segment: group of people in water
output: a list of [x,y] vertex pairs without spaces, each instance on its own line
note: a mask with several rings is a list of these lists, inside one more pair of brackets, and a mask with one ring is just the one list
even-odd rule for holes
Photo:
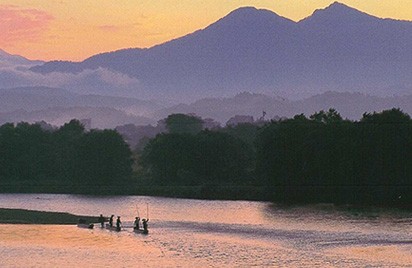
[[[141,230],[140,227],[140,219],[142,222],[143,231],[146,232],[148,232],[148,223],[149,219],[146,219],[144,218],[141,220],[140,217],[135,217],[134,226],[133,225],[134,230]],[[121,216],[117,216],[116,225],[116,230],[120,231],[122,226],[122,223],[120,217]],[[102,228],[104,228],[104,223],[107,221],[105,217],[101,214],[100,215],[98,220],[101,225]],[[111,216],[108,221],[110,227],[113,227],[114,215],[111,215]]]
[[[136,230],[140,230],[140,217],[135,217],[134,225],[134,229]],[[142,221],[143,230],[146,231],[148,231],[148,223],[149,219],[147,219],[143,218]]]

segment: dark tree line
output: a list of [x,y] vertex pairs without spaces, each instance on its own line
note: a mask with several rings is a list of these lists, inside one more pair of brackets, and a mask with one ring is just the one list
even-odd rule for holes
[[174,133],[157,135],[144,149],[141,158],[141,164],[144,170],[160,184],[200,185],[207,183],[217,183],[221,184],[238,182],[246,179],[252,165],[251,153],[248,146],[243,141],[225,133],[204,130],[196,134],[180,134]]
[[308,118],[302,115],[296,116],[292,119],[268,124],[261,131],[257,139],[257,172],[268,184],[273,192],[274,199],[289,202],[324,202],[389,205],[394,204],[410,204],[412,197],[412,121],[409,116],[398,109],[392,109],[381,113],[365,114],[359,122],[344,121],[335,110],[317,113]]
[[[185,118],[181,121],[182,115],[173,118],[173,125],[168,134],[160,134],[149,142],[140,157],[140,163],[144,171],[158,183],[163,184],[194,185],[204,185],[208,183],[240,185],[259,185],[265,188],[274,201],[289,202],[327,202],[350,204],[407,205],[412,202],[412,121],[409,116],[398,109],[387,110],[380,113],[364,114],[361,120],[355,122],[343,119],[337,111],[331,109],[327,111],[321,111],[310,116],[298,115],[291,119],[269,122],[261,127],[251,124],[244,124],[209,131],[200,129],[197,120]],[[189,130],[186,126],[195,126]]]
[[159,134],[146,145],[140,157],[140,164],[146,174],[150,177],[154,179],[157,184],[166,185],[196,185],[237,183],[245,180],[250,177],[250,173],[253,168],[253,153],[252,146],[242,139],[227,132],[217,131],[211,131],[207,129],[202,130],[203,121],[198,117],[193,115],[177,114],[172,114],[165,119],[166,127],[168,133]]
[[130,178],[132,171],[131,167],[132,163],[131,152],[128,146],[117,132],[112,130],[93,130],[87,133],[78,120],[73,120],[54,131],[46,131],[36,124],[20,123],[16,125],[12,124],[5,124],[0,127],[0,183],[14,183],[35,182],[39,183],[53,181],[59,181],[66,184],[88,185],[95,186],[122,184]]
[[[152,181],[152,185],[201,186],[212,195],[219,190],[245,186],[254,189],[258,187],[265,189],[263,200],[270,196],[274,201],[289,202],[329,202],[347,204],[410,205],[412,201],[412,119],[398,108],[378,113],[365,113],[361,120],[355,122],[343,119],[337,111],[331,109],[325,112],[321,111],[310,116],[298,115],[291,119],[268,122],[264,125],[243,124],[210,130],[203,129],[201,118],[181,114],[169,116],[165,121],[168,133],[163,133],[150,140],[138,156],[139,172]],[[39,125],[22,123],[16,125],[6,124],[0,127],[0,184],[34,182],[43,183],[58,181],[66,184],[94,186],[98,190],[100,186],[130,185],[132,174],[132,159],[129,147],[115,130],[107,130],[86,132],[78,121],[74,120],[54,131],[45,131]]]

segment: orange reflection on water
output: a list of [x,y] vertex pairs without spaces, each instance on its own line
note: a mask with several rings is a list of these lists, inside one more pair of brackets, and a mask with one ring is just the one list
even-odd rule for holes
[[394,246],[394,245],[367,246],[361,247],[340,248],[329,251],[335,254],[342,254],[370,262],[391,263],[395,267],[412,267],[412,240],[409,244],[399,245]]
[[1,267],[64,267],[70,266],[77,267],[108,267],[112,265],[117,265],[117,267],[135,267],[137,263],[147,261],[148,267],[155,267],[150,264],[155,262],[157,258],[162,256],[162,251],[151,243],[149,238],[132,232],[113,232],[103,229],[90,230],[79,228],[75,226],[47,225],[1,225],[0,232],[0,255],[2,259]]

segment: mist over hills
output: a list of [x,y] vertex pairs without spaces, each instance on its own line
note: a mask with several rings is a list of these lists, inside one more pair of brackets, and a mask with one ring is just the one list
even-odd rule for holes
[[229,96],[244,91],[268,94],[273,94],[292,99],[300,99],[328,91],[356,91],[367,94],[386,96],[408,94],[412,91],[412,82],[410,76],[412,72],[412,22],[377,18],[339,3],[335,3],[325,9],[315,11],[311,16],[298,22],[291,21],[267,10],[260,10],[250,7],[240,8],[202,30],[148,49],[130,49],[100,54],[78,63],[55,61],[31,68],[32,71],[44,74],[59,72],[76,74],[89,69],[103,68],[126,75],[139,81],[141,96],[149,96],[191,101],[204,97],[218,97]]
[[365,112],[378,112],[395,107],[400,108],[405,112],[412,114],[412,95],[388,97],[380,97],[357,93],[326,92],[301,100],[290,100],[278,97],[255,93],[244,92],[231,97],[217,98],[204,98],[189,104],[181,104],[170,106],[162,106],[155,103],[135,99],[93,95],[80,95],[61,89],[42,87],[30,88],[0,89],[0,124],[25,121],[33,123],[41,120],[57,126],[69,121],[74,118],[79,119],[91,119],[91,128],[114,128],[118,126],[130,124],[137,125],[145,125],[150,124],[155,126],[157,121],[162,119],[173,113],[195,114],[201,117],[214,119],[223,125],[231,118],[237,115],[244,115],[253,116],[255,120],[262,117],[263,112],[266,113],[265,120],[276,119],[283,117],[292,117],[297,114],[303,113],[308,116],[318,111],[334,108],[345,118],[353,120],[359,120]]
[[54,108],[50,108],[28,112],[23,110],[18,110],[6,113],[0,113],[0,125],[10,122],[18,123],[23,122],[34,123],[44,121],[54,126],[60,126],[68,122],[73,119],[84,120],[90,120],[90,126],[88,127],[103,129],[113,129],[117,126],[127,124],[144,125],[156,123],[155,121],[149,118],[128,114],[123,111],[112,108],[104,107],[71,107],[67,108],[61,107],[56,107]]
[[154,116],[158,118],[163,118],[170,114],[175,113],[196,114],[204,118],[212,118],[224,124],[232,117],[236,115],[251,115],[256,120],[262,117],[263,111],[266,113],[265,120],[276,119],[287,117],[289,118],[302,113],[308,116],[321,110],[327,111],[330,108],[334,108],[345,118],[353,120],[359,120],[365,112],[380,112],[385,109],[400,108],[407,113],[412,114],[412,95],[399,97],[388,97],[384,98],[357,93],[326,92],[303,100],[292,101],[287,99],[260,94],[244,92],[228,98],[208,98],[199,100],[190,104],[181,104],[168,108],[160,110]]
[[79,119],[90,119],[92,128],[114,128],[119,125],[126,124],[136,124],[138,125],[156,123],[152,118],[146,117],[163,107],[155,103],[131,98],[127,98],[93,95],[82,95],[74,93],[64,89],[43,87],[24,87],[22,88],[0,89],[0,125],[9,122],[17,122],[24,121],[32,123],[40,121],[44,121],[57,126],[69,121],[74,118]]
[[124,124],[153,124],[172,113],[194,113],[204,118],[212,118],[223,124],[236,115],[251,115],[256,119],[266,112],[266,119],[292,116],[302,113],[309,115],[317,111],[335,108],[346,118],[357,120],[365,113],[398,107],[412,115],[412,22],[378,18],[339,3],[335,3],[326,8],[315,11],[312,15],[298,22],[284,18],[271,11],[247,7],[237,9],[204,29],[147,49],[132,48],[95,55],[81,62],[54,61],[50,62],[34,61],[0,50],[0,95],[0,123],[25,121],[34,122],[44,120],[53,124],[61,124],[73,118],[92,119],[92,127],[114,127]]
[[49,108],[58,107],[109,107],[126,111],[136,114],[149,114],[163,107],[153,102],[140,100],[132,98],[95,95],[90,94],[86,95],[77,94],[64,89],[44,87],[19,87],[21,88],[0,89],[0,112],[9,112],[20,109],[27,111],[32,111]]
[[41,64],[45,63],[42,61],[36,60],[38,61],[33,61],[18,55],[13,55],[8,53],[1,49],[0,50],[0,68],[11,67],[17,67],[15,66],[22,67],[29,67]]

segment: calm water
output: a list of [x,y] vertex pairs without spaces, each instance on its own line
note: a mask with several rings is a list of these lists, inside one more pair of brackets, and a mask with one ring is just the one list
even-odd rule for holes
[[208,201],[135,196],[121,197],[91,197],[67,195],[11,194],[2,194],[0,198],[0,207],[67,212],[82,215],[116,214],[122,217],[124,225],[131,226],[134,218],[138,213],[142,217],[149,216],[150,235],[146,236],[133,233],[131,227],[117,233],[98,228],[93,230],[83,229],[74,226],[46,225],[0,225],[0,247],[1,267],[184,267],[369,267],[412,267],[412,214],[379,211],[353,211],[341,210],[325,205],[285,208],[262,202],[226,201]]

